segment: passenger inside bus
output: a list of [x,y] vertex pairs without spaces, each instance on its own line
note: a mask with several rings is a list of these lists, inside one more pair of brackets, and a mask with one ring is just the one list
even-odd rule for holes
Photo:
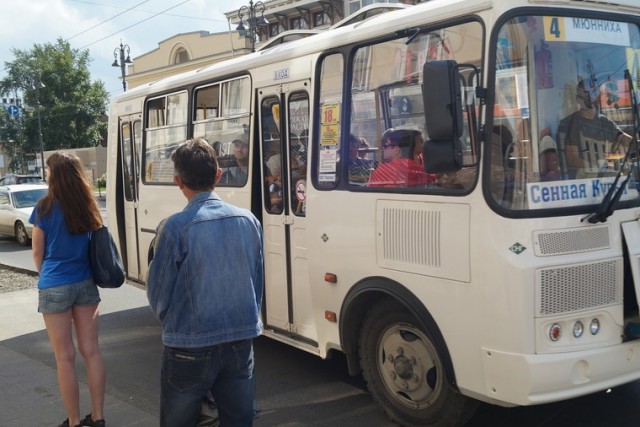
[[280,144],[279,140],[275,140],[269,141],[265,164],[267,169],[267,175],[274,176],[281,176],[281,163]]
[[627,146],[632,140],[631,136],[621,130],[616,123],[598,111],[600,87],[594,84],[586,88],[584,79],[580,79],[576,87],[575,99],[578,110],[566,117],[560,122],[558,130],[558,142],[565,156],[564,161],[569,178],[585,178],[598,176],[607,168],[609,160],[622,157],[621,152],[622,145]]
[[374,162],[366,158],[366,152],[369,148],[369,144],[364,139],[351,134],[349,141],[350,154],[349,159],[349,183],[353,185],[366,185],[374,167]]
[[539,151],[540,155],[539,160],[540,181],[556,181],[562,179],[558,160],[557,147],[555,141],[548,135],[544,135],[540,142]]
[[300,137],[292,136],[290,148],[291,175],[292,183],[294,183],[298,180],[306,178],[307,159],[306,138],[301,135]]
[[235,185],[244,185],[246,182],[248,177],[249,155],[248,135],[243,133],[238,135],[233,139],[232,144],[233,153],[235,164],[227,167],[221,166],[223,170],[222,176],[219,182],[220,184]]
[[490,176],[492,193],[495,200],[499,202],[511,200],[514,183],[514,167],[511,153],[514,147],[513,134],[507,125],[495,125],[491,134],[491,155],[494,160]]
[[413,157],[415,161],[422,165],[424,164],[423,159],[423,151],[422,151],[424,140],[420,131],[416,130],[412,131],[414,143],[413,153]]
[[395,129],[391,128],[383,133],[381,146],[383,163],[378,166],[372,173],[368,183],[368,187],[412,187],[424,185],[437,182],[437,175],[425,173],[421,164],[416,161],[414,157],[416,139],[414,130],[404,129]]
[[282,201],[283,203],[282,192],[282,185],[280,176],[267,176],[266,179],[267,186],[267,190],[269,197],[267,208],[268,212],[277,214],[282,212],[283,208]]
[[292,191],[291,192],[291,210],[297,215],[304,215],[306,202],[305,196],[307,165],[307,144],[306,132],[304,131],[298,136],[292,135],[290,145],[290,179]]
[[222,145],[220,141],[217,141],[212,144],[212,146],[216,152],[216,156],[219,157],[221,156],[221,149]]

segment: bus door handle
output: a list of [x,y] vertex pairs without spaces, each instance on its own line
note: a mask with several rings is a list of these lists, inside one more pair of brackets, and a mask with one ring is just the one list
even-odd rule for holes
[[290,225],[294,224],[294,221],[295,217],[291,215],[283,215],[282,217],[282,221],[283,225]]

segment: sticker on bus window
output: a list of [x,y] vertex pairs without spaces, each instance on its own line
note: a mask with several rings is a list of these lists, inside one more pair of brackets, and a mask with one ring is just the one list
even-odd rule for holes
[[303,202],[306,200],[306,180],[298,180],[295,186],[295,191],[296,197],[298,201]]
[[544,29],[545,41],[549,42],[560,41],[581,42],[585,40],[598,40],[602,43],[623,46],[629,46],[630,40],[629,25],[617,22],[586,18],[570,17],[562,17],[544,16]]
[[324,124],[335,124],[339,123],[339,113],[340,109],[338,103],[332,103],[330,104],[324,104],[322,107],[322,113],[321,122],[324,126]]
[[319,182],[328,182],[332,183],[336,181],[336,174],[319,174]]
[[338,144],[339,129],[339,125],[335,124],[336,125],[326,125],[322,124],[321,127],[320,143],[324,146],[337,146]]
[[319,151],[319,173],[322,174],[333,173],[334,175],[336,171],[337,155],[337,150],[333,149],[325,149]]

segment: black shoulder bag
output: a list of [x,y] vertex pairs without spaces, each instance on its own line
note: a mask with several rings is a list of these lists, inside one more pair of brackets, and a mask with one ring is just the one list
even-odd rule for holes
[[91,233],[89,248],[89,257],[94,281],[96,285],[102,288],[118,288],[125,282],[125,276],[123,264],[111,235],[105,225]]

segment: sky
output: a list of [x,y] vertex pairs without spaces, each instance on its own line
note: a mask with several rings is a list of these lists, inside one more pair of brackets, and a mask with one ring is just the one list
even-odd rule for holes
[[4,63],[14,61],[13,49],[31,50],[35,44],[56,44],[58,37],[67,40],[73,49],[89,49],[91,79],[103,81],[108,92],[113,96],[122,92],[121,71],[119,67],[112,67],[115,49],[122,43],[129,46],[132,60],[158,47],[159,42],[178,34],[196,31],[207,31],[212,33],[229,31],[229,27],[224,13],[239,9],[242,5],[249,4],[247,0],[49,0],[1,0],[0,5],[0,14],[3,18],[0,27],[0,79],[6,75]]

